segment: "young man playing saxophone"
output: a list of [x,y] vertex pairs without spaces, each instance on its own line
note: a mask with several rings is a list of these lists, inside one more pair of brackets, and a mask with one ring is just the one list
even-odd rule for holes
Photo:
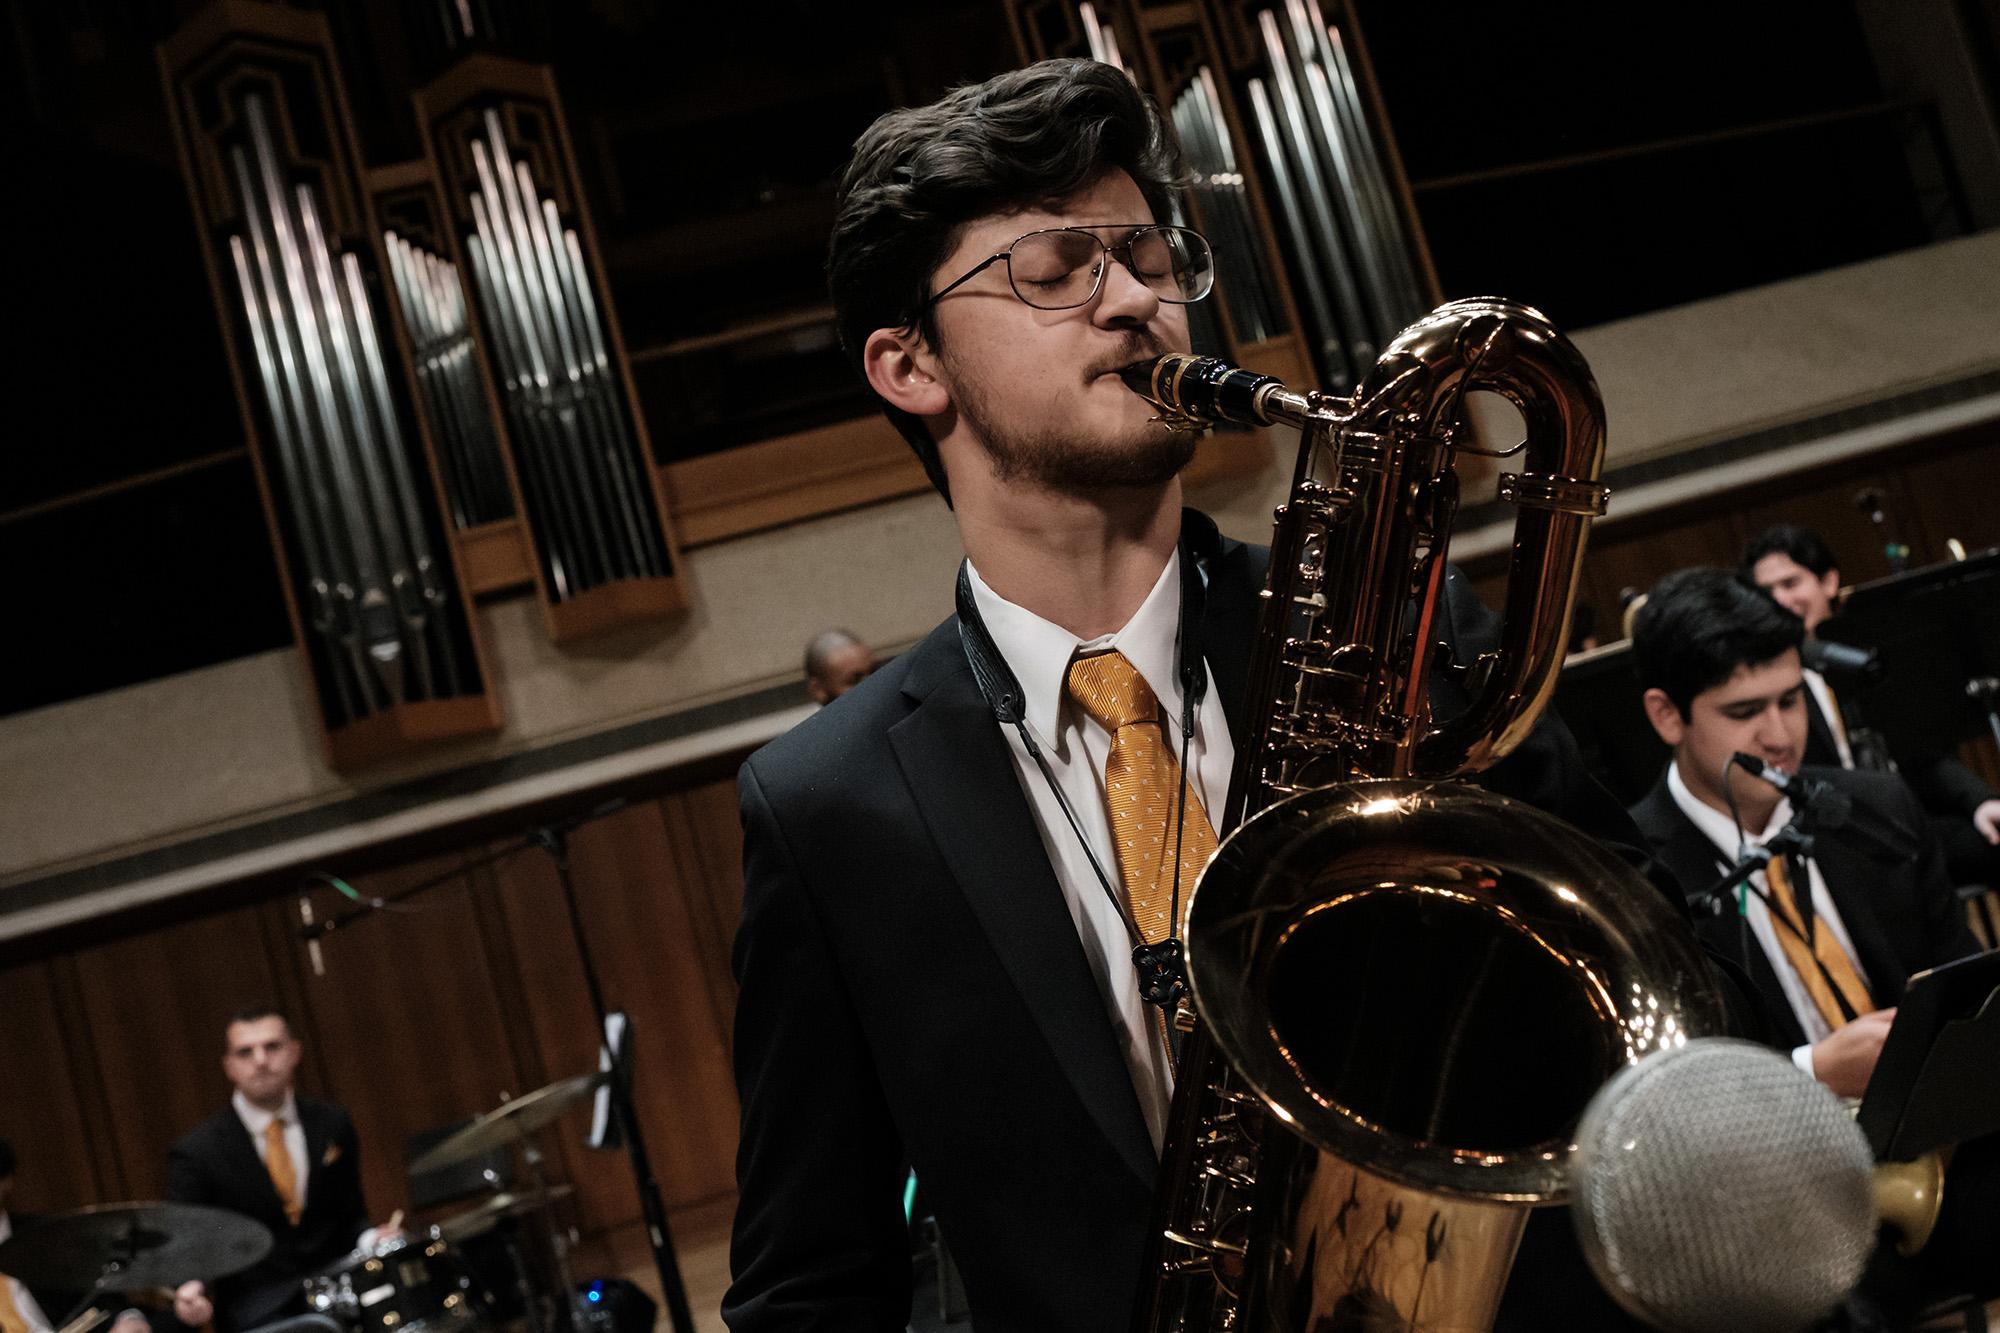
[[[912,1283],[900,1193],[902,1162],[914,1165],[957,1260],[980,1333],[1098,1333],[1126,1327],[1137,1295],[1172,1075],[1158,1014],[1141,1001],[1132,938],[1158,939],[1177,874],[1181,897],[1229,820],[1226,801],[1265,552],[1228,539],[1183,503],[1179,475],[1196,445],[1123,385],[1119,370],[1189,346],[1185,308],[1213,283],[1207,241],[1162,223],[1181,169],[1155,109],[1115,68],[1054,60],[880,119],[860,140],[843,181],[828,270],[844,345],[954,512],[966,551],[957,617],[747,763],[739,780],[746,839],[735,1063],[744,1108],[728,1319],[737,1331],[904,1328]],[[1605,837],[1636,846],[1636,830],[1582,768],[1567,732],[1549,723],[1482,780]],[[1439,624],[1462,661],[1491,643],[1491,619],[1454,571]],[[1536,1300],[1595,1293],[1573,1255],[1561,1278],[1537,1284]],[[1439,682],[1432,699],[1448,715],[1465,696]]]

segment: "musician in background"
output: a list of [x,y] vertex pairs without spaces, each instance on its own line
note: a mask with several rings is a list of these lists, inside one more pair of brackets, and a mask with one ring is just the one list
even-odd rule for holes
[[335,1104],[297,1097],[293,1081],[303,1049],[283,1013],[267,1006],[241,1010],[227,1023],[222,1068],[234,1090],[230,1103],[174,1144],[168,1161],[168,1196],[171,1201],[226,1208],[257,1220],[273,1233],[273,1252],[249,1269],[217,1283],[214,1295],[218,1328],[234,1333],[304,1309],[301,1279],[356,1249],[394,1237],[394,1228],[369,1228],[361,1191],[358,1142],[347,1112]]
[[[980,1333],[1098,1333],[1127,1327],[1147,1274],[1143,1260],[1174,1076],[1162,1014],[1141,999],[1132,935],[1153,944],[1231,820],[1226,799],[1267,552],[1230,540],[1183,502],[1179,475],[1196,448],[1193,434],[1166,426],[1117,372],[1189,347],[1186,304],[1208,295],[1213,259],[1201,235],[1165,226],[1182,169],[1155,106],[1115,67],[1058,59],[878,119],[860,140],[843,179],[828,263],[843,345],[953,511],[965,547],[956,618],[748,761],[741,774],[745,880],[734,1062],[743,1109],[731,1285],[722,1314],[735,1331],[904,1329],[913,1287],[898,1165],[913,1164],[958,1263]],[[1625,813],[1587,776],[1568,733],[1551,717],[1480,781],[1601,835],[1638,843]],[[1523,1312],[1512,1327],[1627,1327],[1586,1274],[1561,1210],[1540,1210],[1522,1247],[1571,1246],[1559,1278],[1539,1256],[1513,1290],[1560,1313]],[[1432,626],[1461,663],[1495,643],[1494,620],[1454,569]],[[1430,685],[1439,716],[1464,710],[1470,697],[1442,672]]]
[[[1796,1063],[1841,1096],[1861,1096],[1910,974],[1977,951],[1919,804],[1894,774],[1816,768],[1804,770],[1852,800],[1846,825],[1817,832],[1811,857],[1777,858],[1751,876],[1743,913],[1695,917],[1704,942],[1744,964],[1761,999],[1773,1043],[1790,1050]],[[1636,616],[1633,643],[1646,716],[1674,756],[1664,777],[1631,813],[1657,855],[1690,892],[1720,879],[1742,850],[1771,842],[1798,812],[1776,787],[1730,762],[1739,751],[1785,773],[1800,773],[1806,750],[1807,686],[1798,656],[1804,624],[1727,570],[1690,568],[1660,580]]]
[[808,692],[814,703],[824,706],[853,688],[876,669],[877,663],[873,652],[853,634],[841,629],[829,629],[815,636],[807,646],[804,667]]
[[[10,1275],[0,1271],[0,1333],[51,1333],[53,1319],[65,1317],[81,1301],[83,1293],[43,1291],[38,1293]],[[37,1220],[34,1216],[15,1213],[11,1205],[19,1159],[10,1141],[0,1137],[0,1245],[6,1242],[20,1229],[31,1225]],[[135,1309],[124,1310],[111,1320],[108,1333],[150,1333],[152,1326],[146,1315]],[[206,1301],[186,1306],[187,1314],[200,1316],[193,1324],[207,1321]]]
[[[1888,738],[1898,770],[1919,796],[1943,847],[1947,872],[1953,883],[2000,887],[2000,796],[1952,755],[1906,752]],[[1743,557],[1743,572],[1782,606],[1802,620],[1809,637],[1833,614],[1842,585],[1839,570],[1825,542],[1813,530],[1790,524],[1771,527],[1751,541]],[[1852,769],[1856,764],[1834,688],[1821,674],[1806,670],[1809,726],[1806,762]]]

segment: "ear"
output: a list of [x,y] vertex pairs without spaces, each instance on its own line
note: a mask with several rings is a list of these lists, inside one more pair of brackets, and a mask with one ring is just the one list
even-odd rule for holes
[[1827,569],[1826,573],[1819,577],[1820,584],[1826,596],[1831,600],[1837,598],[1841,587],[1840,573],[1837,567]]
[[823,706],[830,702],[830,693],[820,678],[816,675],[808,677],[807,686],[808,693],[813,702]]
[[1647,718],[1662,741],[1670,748],[1677,748],[1685,737],[1686,721],[1670,697],[1661,689],[1656,687],[1645,690],[1642,701]]
[[950,395],[938,378],[935,359],[914,334],[885,328],[872,332],[864,343],[862,363],[867,380],[878,395],[891,405],[918,417],[937,416],[950,407]]

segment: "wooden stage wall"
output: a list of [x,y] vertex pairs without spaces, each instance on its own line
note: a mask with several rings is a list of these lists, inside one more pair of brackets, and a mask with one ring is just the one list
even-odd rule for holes
[[[1912,549],[1911,568],[1947,560],[1946,539],[1956,537],[1973,553],[2000,543],[2000,423],[1988,423],[1892,450],[1865,455],[1807,472],[1771,478],[1723,496],[1708,495],[1628,520],[1620,518],[1618,489],[1614,486],[1607,516],[1592,526],[1578,604],[1593,606],[1603,641],[1619,639],[1620,591],[1628,586],[1644,590],[1667,573],[1693,564],[1735,568],[1749,539],[1773,524],[1792,521],[1818,530],[1834,553],[1846,584],[1868,583],[1891,573],[1879,537],[1854,500],[1858,492],[1871,487],[1882,490],[1893,528]],[[1464,565],[1489,606],[1500,606],[1507,551]]]
[[[315,977],[298,936],[297,898],[278,898],[0,972],[1,1132],[20,1150],[17,1207],[40,1213],[91,1203],[162,1196],[168,1145],[228,1097],[219,1061],[226,1016],[247,1002],[274,1001],[292,1014],[305,1046],[300,1087],[348,1106],[361,1139],[366,1197],[374,1219],[406,1204],[403,1144],[412,1133],[462,1119],[548,1082],[595,1068],[594,1024],[562,897],[548,857],[527,849],[426,892],[405,910],[377,913],[325,939],[325,977]],[[728,1061],[734,995],[727,957],[740,907],[740,843],[733,780],[718,781],[637,804],[577,831],[571,857],[608,1006],[630,1013],[635,1030],[635,1096],[656,1176],[670,1211],[706,1225],[731,1207],[737,1106]],[[543,1137],[552,1175],[577,1187],[572,1217],[589,1242],[580,1263],[625,1266],[641,1255],[638,1204],[624,1155],[579,1146],[587,1115],[579,1110]],[[472,859],[480,848],[357,880],[362,895],[385,895]],[[312,895],[322,916],[341,901],[324,887]]]

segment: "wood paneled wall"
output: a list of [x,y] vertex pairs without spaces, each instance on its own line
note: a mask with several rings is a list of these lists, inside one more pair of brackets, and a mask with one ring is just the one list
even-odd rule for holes
[[[1619,638],[1620,591],[1630,586],[1643,591],[1672,570],[1702,564],[1734,568],[1750,538],[1774,523],[1795,522],[1818,530],[1834,552],[1846,584],[1866,583],[1891,573],[1879,536],[1854,499],[1866,487],[1880,488],[1897,535],[1912,548],[1912,568],[1949,559],[1944,542],[1956,536],[1971,552],[2000,544],[2000,425],[1984,425],[1883,453],[1871,454],[1812,471],[1773,478],[1726,497],[1707,496],[1626,521],[1618,516],[1619,495],[1614,487],[1608,516],[1593,526],[1578,604],[1593,606],[1603,640]],[[1465,564],[1490,606],[1500,605],[1506,551]]]
[[[163,929],[0,971],[0,1132],[20,1150],[17,1205],[26,1212],[162,1196],[168,1145],[228,1097],[219,1059],[226,1016],[247,1003],[272,1001],[290,1013],[305,1045],[301,1090],[345,1103],[357,1123],[370,1216],[381,1218],[408,1202],[403,1147],[411,1133],[464,1119],[550,1081],[595,1068],[596,1031],[554,864],[536,848],[451,874],[493,848],[472,848],[356,881],[363,896],[388,895],[441,873],[449,879],[396,910],[375,913],[325,938],[325,976],[315,976],[297,934],[296,898],[250,903]],[[720,780],[636,804],[579,829],[570,840],[576,884],[607,1003],[633,1021],[635,1096],[657,1180],[673,1213],[709,1219],[732,1198],[737,1106],[728,1061],[733,992],[727,957],[740,907],[740,839],[732,780]],[[587,1115],[579,1110],[543,1137],[552,1175],[577,1187],[569,1219],[586,1237],[583,1265],[628,1263],[640,1214],[625,1155],[581,1146]],[[315,910],[323,917],[345,905],[331,889],[314,890]]]
[[[1750,539],[1770,525],[1789,521],[1817,529],[1833,551],[1846,585],[1870,582],[1891,572],[1880,538],[1854,497],[1866,487],[1880,488],[1895,534],[1912,548],[1911,568],[1948,560],[1947,539],[1956,538],[1972,553],[2000,544],[2000,425],[1988,423],[1810,471],[1775,477],[1725,497],[1708,496],[1627,521],[1618,518],[1618,493],[1612,496],[1609,516],[1593,526],[1578,604],[1594,607],[1600,642],[1621,639],[1621,592],[1628,587],[1644,591],[1666,573],[1696,564],[1735,568]],[[1501,605],[1505,579],[1504,553],[1465,566],[1489,606]],[[1999,787],[2000,771],[1990,740],[1978,739],[1965,746],[1964,759]]]

